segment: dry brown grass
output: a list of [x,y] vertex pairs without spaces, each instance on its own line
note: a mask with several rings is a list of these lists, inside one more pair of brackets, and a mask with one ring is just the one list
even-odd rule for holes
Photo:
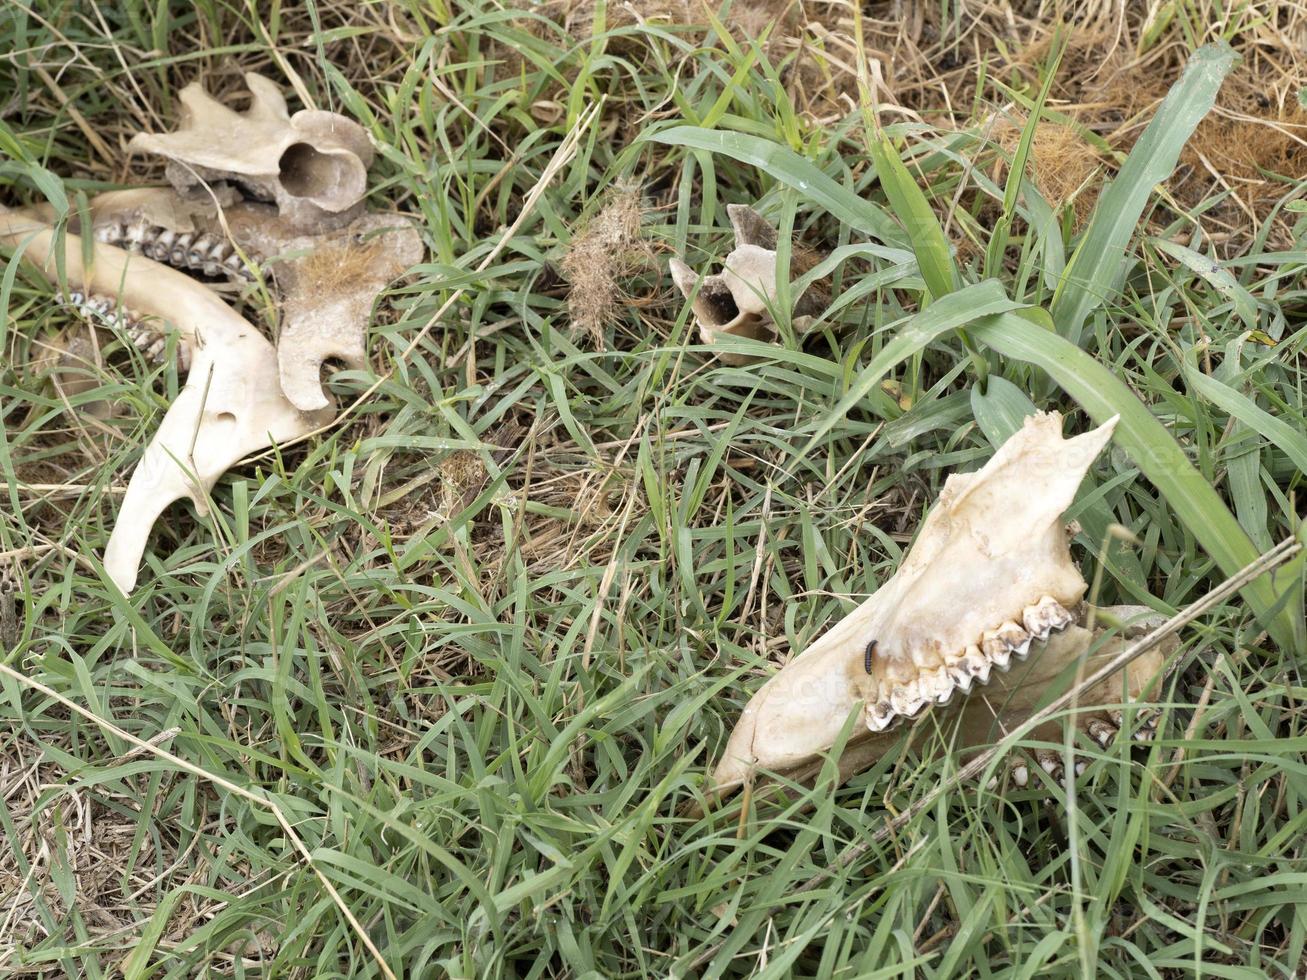
[[[1038,191],[1055,210],[1071,205],[1077,227],[1087,220],[1097,200],[1099,177],[1103,170],[1102,161],[1095,149],[1089,145],[1075,127],[1062,123],[1040,122],[1036,128],[1028,159],[1029,171]],[[1016,152],[1025,120],[1008,121],[1004,120],[997,128],[995,140],[1009,156]],[[996,182],[1004,179],[1006,167],[1001,160],[995,172]]]
[[649,269],[653,262],[653,248],[641,235],[643,212],[637,187],[617,188],[602,208],[572,239],[560,264],[561,271],[570,284],[568,307],[573,327],[589,335],[597,348],[603,349],[604,331],[627,301],[624,282],[640,272]]

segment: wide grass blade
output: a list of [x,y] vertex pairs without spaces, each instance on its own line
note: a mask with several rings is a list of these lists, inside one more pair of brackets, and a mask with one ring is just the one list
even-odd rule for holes
[[644,137],[650,141],[718,153],[758,168],[777,180],[795,189],[805,198],[847,224],[888,244],[905,245],[905,236],[883,209],[865,200],[824,173],[813,163],[791,150],[767,139],[737,132],[710,130],[692,126],[677,126]]
[[1050,310],[1060,333],[1079,346],[1086,317],[1098,304],[1115,292],[1125,253],[1155,186],[1172,173],[1183,147],[1203,117],[1210,111],[1223,81],[1236,59],[1230,46],[1221,44],[1202,47],[1191,57],[1182,78],[1171,89],[1157,113],[1131,151],[1119,174],[1102,193],[1089,227],[1064,272]]
[[804,455],[874,389],[891,369],[942,335],[966,326],[979,318],[1002,312],[1018,309],[1020,305],[1009,299],[999,283],[991,280],[965,288],[949,294],[909,319],[863,370],[845,395],[817,426],[800,455]]
[[920,271],[931,297],[938,298],[957,288],[958,278],[946,235],[920,186],[907,169],[884,131],[877,128],[868,138],[868,148],[881,184],[893,211],[905,228]]
[[[1232,575],[1258,558],[1258,551],[1206,478],[1191,464],[1182,448],[1142,401],[1106,367],[1066,339],[1026,317],[1047,320],[1047,314],[1037,310],[1002,314],[972,328],[973,337],[1003,355],[1041,367],[1099,423],[1119,414],[1115,442],[1124,448],[1189,530],[1226,575]],[[1300,590],[1296,563],[1287,575],[1283,570],[1253,581],[1241,593],[1283,649],[1301,650],[1307,642],[1307,632],[1297,600],[1283,601],[1289,590]]]

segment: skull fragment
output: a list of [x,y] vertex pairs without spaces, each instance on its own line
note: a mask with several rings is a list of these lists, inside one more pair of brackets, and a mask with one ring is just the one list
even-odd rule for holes
[[[835,743],[851,713],[858,712],[862,729],[841,758],[841,773],[846,777],[886,750],[888,729],[935,706],[963,699],[964,736],[973,738],[1004,710],[1029,712],[1054,676],[1089,650],[1097,637],[1081,625],[1086,584],[1070,555],[1068,532],[1061,519],[1091,463],[1109,440],[1116,419],[1087,434],[1064,440],[1059,414],[1036,414],[976,473],[951,475],[899,569],[877,592],[763,685],[745,708],[713,777],[717,793],[738,785],[757,770],[793,774],[809,771]],[[1146,657],[1133,665],[1126,680],[1137,692],[1156,671],[1158,661]],[[990,684],[986,699],[972,692]],[[1031,666],[1013,670],[1029,657]]]
[[[778,300],[776,277],[777,251],[777,231],[757,212],[747,206],[731,204],[727,209],[734,233],[736,248],[725,258],[723,272],[702,278],[680,259],[672,258],[670,267],[675,283],[692,305],[703,344],[717,344],[724,335],[764,341],[774,341],[777,329],[772,313]],[[794,326],[801,331],[808,328],[812,317],[824,308],[828,299],[820,285],[815,284],[794,297]],[[749,364],[757,358],[724,350],[719,356],[729,365]]]
[[271,80],[252,72],[244,76],[253,101],[245,112],[237,112],[212,97],[196,82],[181,90],[182,116],[178,131],[168,134],[139,133],[129,142],[129,151],[154,153],[168,158],[168,181],[188,196],[207,196],[206,184],[231,184],[246,198],[274,203],[289,227],[302,230],[346,223],[356,215],[366,192],[366,175],[373,158],[373,149],[363,128],[345,116],[320,110],[302,110],[291,116],[284,97]]

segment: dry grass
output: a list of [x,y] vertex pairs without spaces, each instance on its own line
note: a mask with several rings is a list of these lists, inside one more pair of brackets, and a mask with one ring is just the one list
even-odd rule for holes
[[652,246],[641,234],[643,211],[638,188],[616,189],[602,207],[571,240],[560,263],[562,273],[569,283],[568,310],[573,328],[587,333],[598,348],[602,349],[605,330],[620,311],[633,302],[626,292],[627,284],[635,275],[651,270],[654,259]]
[[[853,4],[836,0],[746,0],[723,11],[720,33],[697,0],[614,2],[597,40],[593,4],[391,4],[239,5],[146,5],[128,0],[121,20],[106,6],[50,5],[3,68],[0,125],[64,184],[157,178],[157,165],[122,153],[133,131],[168,128],[176,90],[199,77],[218,95],[243,91],[242,71],[296,78],[320,107],[367,114],[380,147],[374,196],[419,221],[432,263],[371,325],[373,371],[385,380],[350,421],[293,450],[248,462],[219,484],[208,520],[179,504],[161,522],[138,593],[124,603],[94,569],[127,467],[162,408],[168,373],[112,349],[103,370],[123,410],[103,425],[65,411],[32,363],[55,306],[20,270],[4,325],[1,478],[7,484],[0,548],[27,556],[0,585],[0,654],[144,737],[179,726],[177,756],[276,796],[390,962],[406,976],[856,974],[887,967],[1019,975],[1052,937],[1066,937],[1047,969],[1071,973],[1082,941],[1120,973],[1236,964],[1264,976],[1301,950],[1301,901],[1280,876],[1302,868],[1294,806],[1302,736],[1293,653],[1273,650],[1237,602],[1194,635],[1163,745],[1097,757],[1073,807],[1052,782],[1003,798],[963,790],[827,886],[796,902],[795,891],[886,812],[948,774],[941,768],[869,774],[820,802],[818,821],[747,805],[687,826],[676,806],[694,795],[749,691],[890,574],[947,471],[971,468],[992,451],[969,400],[966,354],[942,337],[882,384],[884,417],[861,404],[811,450],[803,444],[919,300],[899,283],[877,292],[770,362],[744,372],[687,349],[694,329],[660,262],[673,248],[714,269],[728,247],[723,204],[758,201],[773,216],[788,189],[720,153],[713,167],[639,136],[691,116],[787,146],[879,206],[856,110]],[[994,145],[922,176],[940,213],[975,209],[965,246],[983,256],[987,201],[965,163],[1001,182],[1026,112],[1060,20],[1075,28],[1030,158],[1031,178],[1076,232],[1196,44],[1228,33],[1246,60],[1150,213],[1160,227],[1192,207],[1227,255],[1246,253],[1285,186],[1267,173],[1302,178],[1304,12],[1287,4],[864,3],[867,45],[887,121],[910,121],[909,150],[969,129]],[[189,774],[126,753],[35,696],[5,690],[0,867],[0,973],[110,976],[159,915],[155,976],[368,976],[374,965],[266,815]],[[1266,538],[1291,532],[1301,476],[1281,449],[1185,390],[1172,346],[1190,341],[1190,317],[1229,359],[1243,329],[1202,282],[1172,269],[1184,311],[1150,320],[1136,292],[1110,299],[1101,352],[1176,434],[1249,528]],[[1104,568],[1109,596],[1183,603],[1213,575],[1210,558],[1120,453],[1103,462],[1102,503],[1144,543]],[[1301,416],[1302,300],[1291,258],[1282,301],[1254,277],[1263,328],[1283,317],[1279,348],[1240,383],[1296,425]],[[510,223],[579,106],[605,99],[590,139],[498,262],[473,275],[485,242]],[[861,234],[800,195],[793,274]],[[992,367],[1044,408],[1070,409],[1070,401],[993,352]],[[449,291],[449,276],[470,284],[447,318],[401,357]],[[318,289],[350,276],[363,258],[343,251],[312,271]],[[5,178],[5,203],[38,199],[34,181]],[[842,267],[842,289],[884,265],[861,258]],[[691,965],[723,939],[730,945],[712,967]],[[1268,247],[1296,240],[1281,215]],[[1148,21],[1163,6],[1182,12],[1169,25]]]

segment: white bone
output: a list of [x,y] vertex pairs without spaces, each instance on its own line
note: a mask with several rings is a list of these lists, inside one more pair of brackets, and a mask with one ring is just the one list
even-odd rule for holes
[[178,130],[168,134],[139,133],[129,142],[128,151],[156,153],[169,159],[168,179],[180,192],[205,194],[204,185],[223,181],[235,184],[249,196],[274,203],[289,226],[304,230],[323,227],[328,220],[344,224],[356,214],[366,192],[366,173],[374,154],[365,129],[343,115],[317,110],[302,110],[290,116],[284,96],[270,80],[252,72],[243,76],[253,99],[248,110],[238,113],[212,98],[197,82],[187,85],[179,94],[183,110]]
[[[202,517],[207,511],[207,493],[225,471],[249,454],[304,435],[329,419],[329,413],[303,414],[281,395],[274,350],[260,332],[230,309],[216,294],[188,277],[144,257],[99,242],[92,250],[92,268],[83,267],[81,239],[65,234],[62,259],[69,284],[83,293],[115,295],[122,306],[172,322],[192,352],[191,372],[132,474],[103,560],[108,574],[124,593],[133,590],[151,526],[171,501],[189,497]],[[49,227],[0,209],[0,244],[24,248],[23,255],[51,278],[55,277],[54,234]]]
[[[714,777],[718,785],[736,782],[753,768],[788,772],[829,750],[852,711],[861,710],[868,730],[883,731],[895,721],[881,707],[886,701],[900,717],[920,709],[915,651],[929,650],[975,677],[982,684],[991,683],[990,661],[976,644],[988,630],[1025,635],[1016,624],[1029,606],[1051,610],[1041,602],[1048,596],[1065,609],[1079,604],[1087,585],[1072,560],[1063,515],[1090,464],[1110,438],[1115,418],[1093,432],[1063,440],[1061,416],[1050,413],[1032,416],[978,473],[950,476],[898,571],[870,598],[771,678],[751,699],[735,729]],[[868,676],[863,659],[871,640],[877,641]],[[1049,645],[1064,634],[1053,633]]]
[[[766,341],[775,339],[776,326],[770,312],[777,300],[776,271],[776,252],[777,232],[754,209],[732,203],[727,209],[735,235],[736,248],[725,258],[723,273],[701,277],[679,258],[670,259],[670,269],[675,283],[685,296],[691,299],[702,342],[711,346],[726,335]],[[796,328],[803,329],[824,304],[816,291],[809,290],[793,298]],[[719,355],[727,364],[746,365],[757,358],[725,351]]]

